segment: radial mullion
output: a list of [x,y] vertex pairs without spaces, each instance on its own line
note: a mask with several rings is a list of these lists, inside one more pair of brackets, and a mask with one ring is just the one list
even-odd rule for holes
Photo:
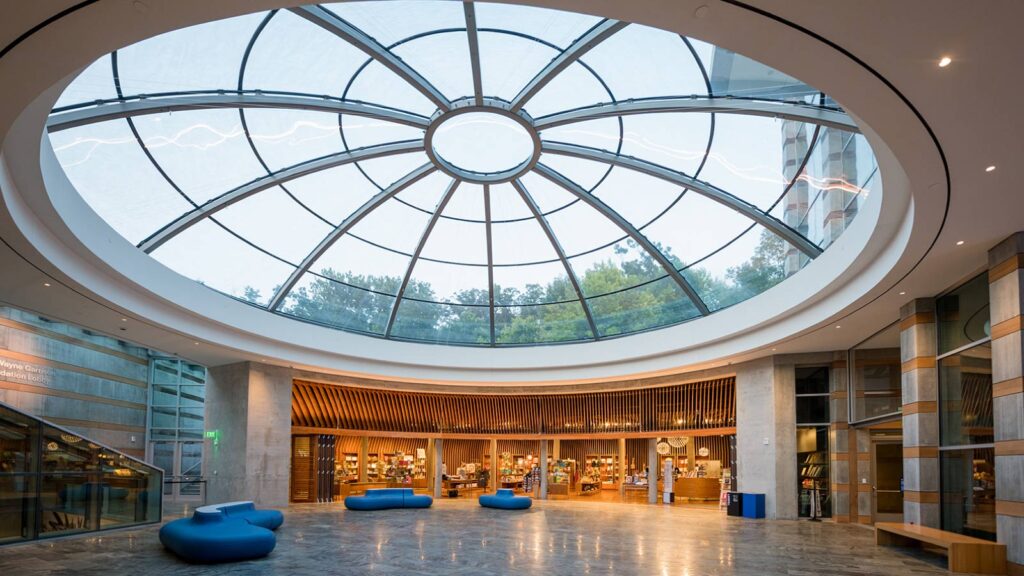
[[274,310],[278,308],[286,295],[309,269],[332,245],[367,215],[393,196],[437,170],[432,164],[428,163],[418,167],[369,199],[352,213],[320,242],[277,290],[267,306],[268,310]]
[[535,120],[536,129],[541,130],[569,124],[630,115],[670,113],[722,113],[791,120],[828,126],[856,133],[860,131],[853,119],[844,112],[816,105],[797,102],[746,99],[710,96],[692,97],[673,96],[630,100],[599,104],[543,116]]
[[308,5],[288,9],[294,13],[344,40],[396,74],[435,104],[442,111],[451,110],[451,102],[434,86],[414,69],[389,50],[363,31],[319,5]]
[[698,193],[743,215],[760,224],[808,256],[811,260],[822,254],[822,249],[797,231],[778,219],[755,206],[720,188],[657,164],[632,157],[619,155],[613,152],[566,143],[542,141],[542,152],[579,158],[614,165],[685,187]]
[[365,160],[419,151],[423,149],[423,142],[418,140],[383,144],[341,152],[288,167],[252,181],[215,197],[180,216],[138,244],[139,248],[149,254],[168,241],[192,226],[233,204],[260,192],[300,177],[343,165]]
[[629,23],[608,19],[604,19],[581,36],[554,58],[523,88],[511,102],[510,107],[511,112],[517,112],[534,96],[563,70],[575,62],[586,53],[606,39],[625,27]]
[[602,201],[585,190],[578,184],[543,164],[538,163],[534,169],[537,173],[561,187],[593,208],[611,221],[630,237],[657,261],[690,299],[701,315],[707,315],[711,312],[696,290],[667,257],[660,250],[626,219]]
[[566,257],[562,247],[546,219],[534,200],[519,179],[511,181],[514,187],[541,227],[556,253],[563,266],[583,309],[594,339],[598,341],[600,337],[588,302],[585,297],[574,272]]
[[485,228],[487,251],[489,306],[490,328],[490,344],[494,345],[496,340],[495,335],[495,302],[494,287],[493,254],[491,207],[490,185],[483,185],[484,195]]
[[47,131],[51,133],[78,127],[117,119],[179,111],[219,109],[280,109],[354,115],[419,128],[427,128],[430,119],[418,114],[365,103],[345,101],[313,94],[278,94],[247,90],[225,92],[213,92],[206,94],[197,94],[185,92],[169,92],[161,95],[143,94],[124,96],[92,105],[49,115],[46,124]]
[[421,234],[419,241],[408,264],[407,268],[391,309],[384,337],[390,337],[401,300],[410,280],[413,270],[428,239],[440,216],[461,183],[459,179],[453,179],[443,196],[436,205],[433,213]]
[[479,106],[483,105],[483,92],[477,27],[475,15],[475,8],[473,2],[468,0],[464,2],[464,11],[469,48],[473,82],[475,103]]

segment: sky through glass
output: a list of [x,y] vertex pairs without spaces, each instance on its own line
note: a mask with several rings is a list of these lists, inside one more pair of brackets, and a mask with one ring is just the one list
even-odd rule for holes
[[754,296],[792,277],[833,243],[881,186],[874,155],[854,123],[832,100],[806,84],[736,53],[661,30],[569,12],[499,4],[401,0],[317,5],[248,15],[171,32],[119,50],[88,67],[61,95],[49,120],[49,136],[59,161],[83,198],[115,231],[171,269],[222,293],[274,313],[340,329],[395,339],[478,346],[508,346],[598,340],[694,320]]

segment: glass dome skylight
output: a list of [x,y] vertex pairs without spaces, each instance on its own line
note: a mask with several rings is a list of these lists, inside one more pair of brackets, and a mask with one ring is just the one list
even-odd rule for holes
[[761,293],[793,275],[835,241],[881,184],[873,154],[851,119],[830,98],[802,82],[733,52],[653,28],[573,13],[519,6],[426,0],[312,5],[243,16],[171,32],[119,50],[88,67],[63,93],[48,120],[49,137],[65,173],[91,207],[125,238],[176,272],[269,312],[349,331],[400,340],[487,346],[528,345],[601,339],[672,325],[710,314]]

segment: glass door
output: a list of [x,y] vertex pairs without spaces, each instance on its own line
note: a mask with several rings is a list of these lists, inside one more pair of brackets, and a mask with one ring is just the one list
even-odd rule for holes
[[903,494],[902,490],[903,470],[902,442],[873,443],[873,511],[873,522],[903,522]]
[[164,470],[164,483],[163,492],[167,500],[171,502],[194,502],[203,500],[202,479],[202,454],[203,442],[156,441],[151,443],[152,463]]

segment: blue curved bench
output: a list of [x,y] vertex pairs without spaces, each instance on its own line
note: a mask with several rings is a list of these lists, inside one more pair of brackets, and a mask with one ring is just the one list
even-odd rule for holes
[[197,509],[191,518],[179,519],[166,524],[159,530],[159,539],[165,547],[187,561],[195,563],[209,563],[230,562],[258,558],[268,555],[276,546],[276,537],[271,530],[251,523],[240,517],[227,515],[223,510],[212,507],[201,507],[206,510]]
[[495,495],[481,495],[479,498],[480,505],[484,507],[509,510],[516,510],[527,509],[532,506],[532,498],[524,496],[515,496],[512,489],[499,489]]
[[205,508],[220,509],[228,518],[239,518],[245,520],[250,524],[271,530],[275,530],[282,525],[284,519],[283,513],[277,510],[257,510],[252,501],[240,501],[203,507],[199,509]]
[[398,508],[429,508],[432,504],[432,497],[424,495],[415,495],[412,489],[396,488],[389,489],[369,489],[364,496],[347,496],[344,502],[347,509],[358,510],[362,511]]

